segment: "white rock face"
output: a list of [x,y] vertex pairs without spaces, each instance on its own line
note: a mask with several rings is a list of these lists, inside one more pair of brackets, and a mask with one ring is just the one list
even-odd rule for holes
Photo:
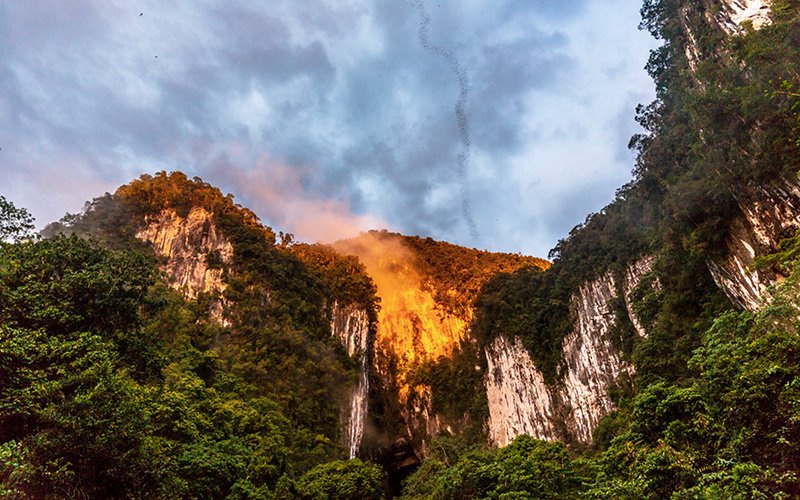
[[485,350],[488,366],[486,385],[489,413],[489,437],[492,442],[500,446],[506,446],[518,435],[527,434],[540,439],[555,440],[559,437],[553,424],[555,417],[553,413],[556,406],[551,398],[551,389],[545,382],[541,373],[536,367],[528,352],[518,337],[512,341],[500,334]]
[[616,383],[618,377],[623,373],[631,375],[635,372],[631,365],[621,360],[619,351],[613,346],[608,332],[614,323],[615,317],[610,304],[618,292],[612,276],[608,274],[582,286],[577,295],[572,297],[571,306],[575,320],[573,331],[563,341],[563,355],[567,367],[563,383],[563,400],[571,410],[571,417],[567,425],[571,435],[581,442],[591,441],[593,431],[600,419],[616,408],[608,396],[608,389]]
[[690,10],[688,6],[681,9],[681,14],[679,17],[679,21],[683,30],[687,37],[687,42],[684,47],[684,51],[691,70],[693,74],[697,71],[697,66],[702,58],[694,31],[693,31],[688,22],[689,12]]
[[348,405],[343,411],[341,415],[344,433],[344,442],[348,449],[350,458],[355,458],[359,451],[363,437],[364,429],[368,408],[369,376],[370,349],[371,345],[369,318],[367,312],[364,308],[353,305],[342,307],[335,301],[332,307],[331,334],[341,341],[350,356],[360,356],[361,362],[359,377],[356,385],[351,391]]
[[164,269],[168,276],[169,282],[172,287],[182,291],[187,298],[194,299],[201,293],[214,293],[224,291],[225,285],[222,280],[223,269],[209,268],[207,261],[208,253],[218,252],[222,262],[229,265],[233,254],[233,248],[229,240],[224,237],[213,222],[213,214],[202,208],[194,207],[185,218],[178,216],[174,210],[168,209],[164,210],[156,217],[148,218],[146,227],[135,235],[140,239],[151,243],[157,255],[168,258]]
[[769,24],[770,20],[769,16],[771,8],[771,1],[767,0],[723,0],[723,10],[719,17],[720,25],[728,34],[733,35],[741,33],[745,22],[751,22],[754,29],[759,29]]
[[[647,338],[647,332],[644,326],[634,312],[631,297],[634,290],[639,284],[642,277],[653,270],[655,262],[655,256],[645,256],[627,266],[625,274],[625,279],[623,283],[623,290],[626,307],[628,311],[628,315],[635,329],[640,337]],[[652,283],[652,287],[657,291],[661,290],[661,283],[656,277]]]
[[[570,438],[585,443],[591,441],[593,432],[600,419],[616,408],[607,393],[621,375],[633,375],[634,367],[621,359],[619,352],[610,339],[609,331],[616,319],[611,305],[619,290],[611,273],[584,284],[571,298],[570,308],[573,319],[573,328],[563,341],[564,374],[560,381],[552,385],[546,383],[543,376],[519,338],[511,340],[502,335],[497,336],[485,350],[488,367],[486,386],[489,411],[489,436],[494,445],[505,446],[520,434],[527,434],[539,439],[551,440]],[[645,257],[628,266],[621,286],[628,305],[631,293],[643,276],[651,271],[655,260],[651,257]],[[640,335],[647,335],[640,323],[635,320],[629,306],[629,314]]]
[[732,222],[731,235],[727,243],[727,258],[718,262],[708,261],[709,269],[716,283],[734,303],[750,311],[756,311],[769,300],[768,287],[776,281],[782,278],[775,270],[755,270],[750,267],[756,256],[765,255],[775,251],[779,242],[784,238],[792,235],[800,226],[800,185],[796,182],[787,182],[774,186],[763,186],[752,190],[739,198],[739,205],[744,215],[742,219]]
[[704,56],[698,45],[698,37],[695,31],[697,26],[692,27],[691,14],[698,12],[698,6],[704,14],[702,22],[720,29],[730,36],[742,35],[745,31],[745,24],[748,23],[757,30],[770,24],[771,0],[695,0],[691,2],[686,2],[680,11],[679,21],[687,39],[684,48],[690,69],[695,73],[698,65]]

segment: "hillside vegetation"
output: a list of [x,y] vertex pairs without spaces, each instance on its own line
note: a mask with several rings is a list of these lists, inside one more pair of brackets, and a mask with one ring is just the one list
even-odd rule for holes
[[[145,176],[93,202],[81,215],[69,216],[45,231],[53,237],[0,246],[0,322],[2,334],[2,392],[0,396],[0,491],[13,497],[185,497],[200,498],[243,497],[316,498],[324,490],[348,499],[355,490],[366,498],[381,496],[383,472],[376,466],[355,461],[337,465],[346,455],[340,444],[340,413],[345,388],[355,380],[355,364],[330,334],[329,297],[375,305],[374,288],[358,263],[318,249],[327,259],[306,257],[308,265],[286,249],[276,246],[273,230],[262,226],[254,215],[199,179],[189,180],[182,173]],[[152,251],[134,237],[146,218],[168,209],[184,215],[197,205],[210,210],[235,248],[226,277],[226,324],[211,318],[206,295],[190,302],[168,287]]]

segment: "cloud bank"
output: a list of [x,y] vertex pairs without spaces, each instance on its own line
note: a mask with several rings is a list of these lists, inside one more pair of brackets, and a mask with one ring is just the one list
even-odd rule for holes
[[[83,202],[145,172],[179,169],[223,187],[270,224],[306,239],[330,239],[335,228],[379,226],[474,246],[542,255],[589,212],[601,208],[628,177],[634,161],[624,147],[635,128],[633,108],[652,98],[651,85],[642,68],[653,42],[637,30],[638,4],[620,0],[499,0],[493,3],[474,0],[404,0],[214,1],[28,0],[0,5],[0,194],[31,210],[41,225],[82,207]],[[424,20],[428,46],[420,42],[420,21]]]

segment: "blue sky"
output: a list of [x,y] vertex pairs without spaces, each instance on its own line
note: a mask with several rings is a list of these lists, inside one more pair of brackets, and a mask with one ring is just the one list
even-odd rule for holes
[[[655,41],[637,29],[639,2],[627,0],[292,0],[250,1],[28,0],[0,2],[0,194],[32,212],[40,226],[82,208],[84,202],[147,172],[178,169],[216,185],[253,210],[268,224],[308,241],[337,239],[376,226],[471,246],[543,256],[571,228],[612,199],[616,188],[629,180],[634,157],[625,147],[635,128],[635,104],[652,100],[654,86],[642,68]],[[465,119],[460,125],[455,109],[460,101]]]

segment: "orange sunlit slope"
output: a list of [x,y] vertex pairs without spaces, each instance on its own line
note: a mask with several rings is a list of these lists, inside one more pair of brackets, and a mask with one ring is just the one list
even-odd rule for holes
[[[379,367],[382,360],[391,359],[396,363],[395,376],[403,398],[407,393],[405,376],[410,368],[417,363],[449,356],[465,335],[472,315],[471,303],[476,293],[467,289],[479,287],[499,271],[512,271],[526,265],[547,266],[547,261],[514,255],[505,254],[502,267],[497,265],[497,259],[487,259],[483,266],[479,261],[480,256],[497,255],[438,242],[383,232],[370,232],[353,239],[337,242],[334,246],[338,252],[358,256],[376,285],[380,302],[379,322],[375,348]],[[446,278],[438,276],[434,257],[456,267]],[[470,267],[460,268],[457,261],[470,262]]]

